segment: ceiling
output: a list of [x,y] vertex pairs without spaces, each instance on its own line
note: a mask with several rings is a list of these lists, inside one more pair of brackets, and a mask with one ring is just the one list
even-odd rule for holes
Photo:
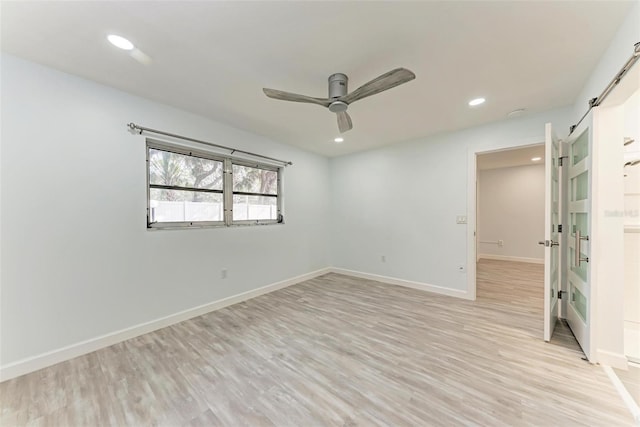
[[[477,168],[480,170],[494,169],[521,166],[538,165],[545,163],[545,147],[543,143],[537,145],[524,147],[522,148],[502,150],[484,154],[477,155]],[[540,158],[540,161],[532,161],[531,158]]]
[[[193,2],[179,1],[157,2],[138,1],[126,2],[5,2],[1,3],[1,46],[3,51],[150,99],[187,110],[245,130],[331,157],[503,119],[512,110],[526,108],[526,114],[572,104],[633,3],[625,1],[526,1],[332,2]],[[349,109],[354,125],[340,145],[332,141],[338,134],[335,115],[321,106],[270,100],[261,91],[266,87],[326,98],[328,75],[341,71],[350,77],[350,91],[396,66],[408,68],[416,73],[416,80],[352,104]],[[111,32],[128,38],[153,61],[147,66],[109,44],[104,37]],[[466,102],[480,95],[488,100],[482,107],[469,108]]]

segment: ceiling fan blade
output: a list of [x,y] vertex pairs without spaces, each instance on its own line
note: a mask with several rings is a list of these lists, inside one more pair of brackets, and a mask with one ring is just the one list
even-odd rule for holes
[[316,98],[298,94],[286,92],[278,90],[263,88],[263,92],[269,97],[275,99],[295,102],[310,103],[328,107],[330,103],[330,100],[321,98]]
[[412,80],[416,77],[412,71],[402,68],[397,68],[382,75],[361,86],[352,92],[340,98],[340,100],[349,104],[350,104],[360,99],[376,94]]
[[336,113],[337,117],[338,126],[340,133],[343,133],[347,131],[352,129],[353,125],[350,117],[346,111]]
[[144,65],[150,65],[152,62],[152,58],[140,50],[136,48],[130,51],[130,56],[140,63]]

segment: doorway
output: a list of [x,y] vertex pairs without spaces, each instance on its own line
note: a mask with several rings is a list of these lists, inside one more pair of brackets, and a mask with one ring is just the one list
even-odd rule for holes
[[476,230],[477,236],[477,260],[487,259],[538,264],[544,264],[544,247],[537,244],[544,236],[545,155],[543,144],[483,153],[477,156]]
[[532,329],[528,332],[539,335],[542,329],[544,285],[544,247],[538,244],[545,234],[545,147],[543,143],[478,153],[475,157],[476,167],[475,227],[476,295],[479,302],[490,302],[509,305],[511,313],[518,316],[527,316]]

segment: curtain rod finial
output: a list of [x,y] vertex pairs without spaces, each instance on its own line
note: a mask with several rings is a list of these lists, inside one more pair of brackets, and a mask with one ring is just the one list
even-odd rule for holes
[[143,129],[138,127],[135,123],[131,122],[127,124],[127,128],[128,127],[130,132],[134,134],[136,133],[141,135],[143,131]]

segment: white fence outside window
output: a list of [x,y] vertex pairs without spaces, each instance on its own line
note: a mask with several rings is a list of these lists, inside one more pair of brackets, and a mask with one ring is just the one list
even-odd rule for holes
[[[217,221],[222,221],[224,217],[223,207],[222,203],[195,202],[189,201],[161,201],[151,200],[151,217],[153,221],[164,222]],[[273,205],[251,204],[249,203],[233,204],[234,216],[234,220],[261,219],[268,219],[277,218],[277,206]]]

